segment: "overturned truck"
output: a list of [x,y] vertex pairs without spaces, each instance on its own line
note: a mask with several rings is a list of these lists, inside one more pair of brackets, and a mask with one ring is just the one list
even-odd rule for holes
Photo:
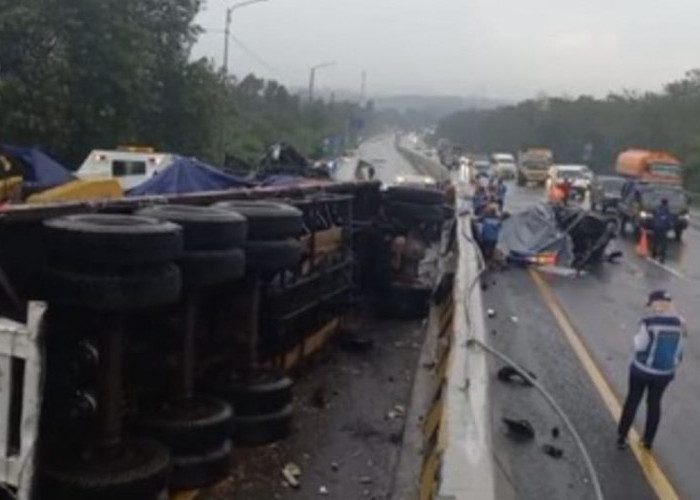
[[396,188],[383,195],[376,182],[310,184],[303,187],[242,189],[181,195],[132,197],[107,201],[12,206],[0,214],[0,363],[5,376],[0,383],[0,424],[3,428],[0,480],[17,498],[84,499],[163,499],[168,492],[203,487],[226,475],[234,443],[257,445],[281,439],[291,432],[293,381],[289,375],[296,372],[338,331],[341,320],[364,298],[385,314],[414,314],[426,305],[432,282],[424,264],[439,243],[442,224],[451,214],[443,209],[443,193]]

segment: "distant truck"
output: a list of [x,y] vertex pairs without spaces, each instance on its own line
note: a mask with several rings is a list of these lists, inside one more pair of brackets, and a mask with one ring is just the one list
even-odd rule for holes
[[551,150],[543,148],[532,148],[518,153],[518,167],[517,182],[519,186],[523,186],[529,183],[535,183],[539,185],[544,186],[548,177],[549,168],[553,165],[553,155]]
[[680,161],[668,152],[633,149],[621,152],[618,156],[615,166],[615,171],[617,174],[628,178],[650,182],[678,185],[682,185],[682,165]]

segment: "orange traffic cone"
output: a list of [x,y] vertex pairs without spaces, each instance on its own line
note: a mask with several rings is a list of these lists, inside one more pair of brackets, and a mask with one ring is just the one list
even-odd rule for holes
[[640,238],[636,246],[636,252],[638,256],[643,257],[648,257],[649,255],[648,238],[646,230],[642,228]]

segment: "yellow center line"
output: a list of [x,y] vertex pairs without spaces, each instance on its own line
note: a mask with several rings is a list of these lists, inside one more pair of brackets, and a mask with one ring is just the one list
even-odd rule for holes
[[[602,372],[594,360],[551,289],[541,275],[530,268],[530,274],[557,323],[600,394],[605,404],[615,420],[620,417],[622,406]],[[680,498],[670,481],[664,473],[654,457],[641,445],[641,441],[636,430],[632,429],[631,434],[630,447],[641,467],[647,480],[659,498],[663,500],[674,500]]]

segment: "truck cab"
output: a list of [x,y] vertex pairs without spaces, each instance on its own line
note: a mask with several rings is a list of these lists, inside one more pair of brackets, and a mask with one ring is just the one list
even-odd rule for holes
[[535,183],[544,187],[548,177],[548,170],[553,164],[553,153],[548,149],[534,148],[518,153],[518,165],[517,182],[519,186],[523,186],[529,183]]
[[660,205],[662,199],[667,199],[672,217],[673,232],[676,240],[681,241],[683,232],[688,228],[689,216],[689,207],[687,195],[681,187],[672,185],[652,183],[641,181],[628,181],[621,189],[622,197],[618,205],[618,210],[621,222],[621,229],[624,234],[627,225],[631,226],[633,234],[637,238],[642,229],[651,230],[654,210]]
[[622,152],[618,155],[615,166],[615,171],[617,174],[628,178],[660,184],[682,185],[682,172],[683,168],[681,162],[675,157],[669,153],[664,151],[656,151],[636,149],[631,149]]

